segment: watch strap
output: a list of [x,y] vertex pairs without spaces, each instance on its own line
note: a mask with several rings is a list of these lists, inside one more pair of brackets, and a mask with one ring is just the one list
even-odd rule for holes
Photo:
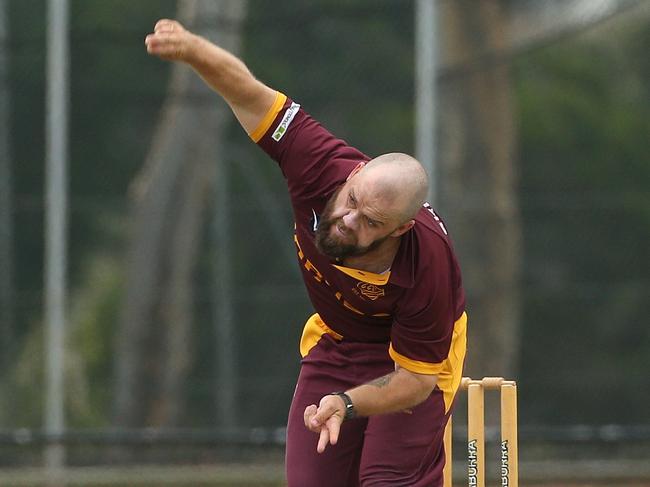
[[335,395],[340,397],[343,401],[345,405],[345,409],[344,420],[348,420],[356,417],[356,413],[351,399],[347,393],[343,392],[334,392],[329,395]]

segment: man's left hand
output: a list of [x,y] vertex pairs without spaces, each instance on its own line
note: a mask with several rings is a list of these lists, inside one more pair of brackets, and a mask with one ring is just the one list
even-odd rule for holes
[[341,425],[343,421],[345,413],[345,405],[343,401],[339,396],[333,395],[327,395],[322,398],[318,407],[313,404],[307,407],[304,412],[304,418],[305,426],[312,431],[320,434],[317,449],[318,453],[322,453],[328,444],[335,445],[338,440]]

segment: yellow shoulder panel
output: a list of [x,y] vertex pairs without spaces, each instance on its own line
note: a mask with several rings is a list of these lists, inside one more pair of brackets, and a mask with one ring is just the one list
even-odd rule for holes
[[430,375],[437,375],[437,386],[443,393],[446,411],[448,411],[452,404],[454,396],[459,387],[462,376],[463,368],[467,345],[467,314],[464,312],[461,316],[454,324],[452,339],[449,352],[447,358],[441,363],[436,364],[418,361],[410,359],[400,354],[394,350],[391,343],[389,349],[389,353],[394,362],[406,369],[412,372]]

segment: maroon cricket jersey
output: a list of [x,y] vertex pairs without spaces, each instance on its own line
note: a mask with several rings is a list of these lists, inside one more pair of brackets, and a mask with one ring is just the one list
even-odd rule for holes
[[251,137],[272,158],[277,161],[287,182],[295,218],[295,241],[303,279],[316,313],[306,324],[301,343],[301,352],[304,357],[325,332],[340,340],[388,344],[391,358],[399,365],[414,372],[438,375],[438,386],[450,394],[459,384],[466,343],[465,299],[459,267],[444,224],[429,205],[425,204],[415,217],[415,225],[401,237],[400,246],[389,271],[381,275],[342,266],[317,250],[314,240],[316,226],[328,200],[360,162],[369,161],[369,157],[331,134],[293,101],[278,92],[274,105]]

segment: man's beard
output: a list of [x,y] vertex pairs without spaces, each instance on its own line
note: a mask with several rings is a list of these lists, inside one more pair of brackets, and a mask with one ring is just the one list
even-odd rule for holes
[[333,259],[342,260],[348,257],[358,256],[363,255],[378,248],[388,237],[387,235],[372,242],[367,246],[359,246],[357,237],[352,234],[346,235],[350,240],[348,243],[340,241],[334,236],[330,236],[332,226],[337,224],[342,218],[332,219],[332,215],[335,201],[342,187],[335,191],[326,204],[315,232],[315,244],[318,250],[323,254]]

